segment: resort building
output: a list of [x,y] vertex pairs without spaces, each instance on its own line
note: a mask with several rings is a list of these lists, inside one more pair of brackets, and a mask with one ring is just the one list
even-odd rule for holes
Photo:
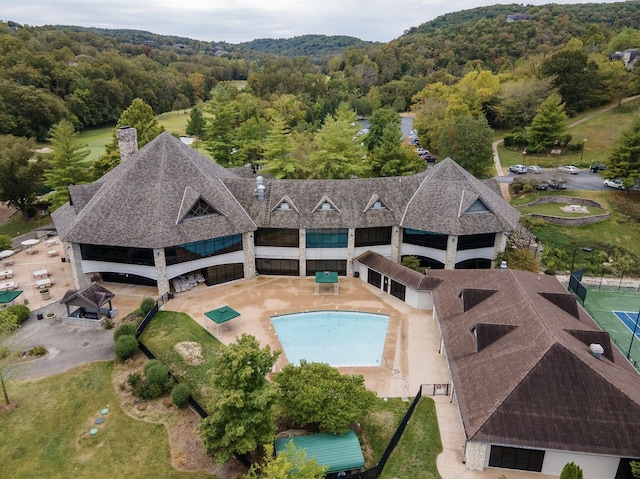
[[373,251],[397,263],[406,255],[417,256],[425,268],[446,269],[491,268],[493,259],[504,250],[508,233],[516,227],[520,214],[502,198],[495,180],[479,181],[449,158],[421,173],[406,177],[335,180],[279,180],[255,176],[249,168],[225,169],[165,132],[137,152],[136,129],[125,127],[116,131],[122,163],[92,184],[69,186],[70,201],[52,214],[57,231],[65,244],[64,259],[71,262],[76,289],[85,287],[96,274],[109,281],[157,285],[159,295],[182,291],[200,283],[211,285],[262,274],[312,276],[318,271],[334,271],[343,276],[357,275],[353,260],[364,252]]

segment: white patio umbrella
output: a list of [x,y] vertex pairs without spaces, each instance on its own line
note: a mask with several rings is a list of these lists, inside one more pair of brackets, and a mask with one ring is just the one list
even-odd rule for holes
[[12,250],[4,250],[0,252],[0,259],[3,259],[12,256],[14,253],[14,251]]
[[21,242],[22,247],[23,246],[27,246],[30,249],[32,249],[32,247],[40,242],[40,240],[38,239],[28,239]]

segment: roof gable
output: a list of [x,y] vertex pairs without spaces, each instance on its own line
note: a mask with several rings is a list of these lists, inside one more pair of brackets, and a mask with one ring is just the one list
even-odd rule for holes
[[490,290],[467,288],[463,288],[460,294],[460,298],[462,299],[463,303],[463,311],[465,312],[469,310],[486,299],[490,297],[498,291],[494,290]]
[[313,209],[312,212],[325,211],[336,211],[339,213],[341,212],[332,200],[325,194],[322,198]]
[[372,210],[378,210],[385,209],[391,211],[391,208],[383,201],[381,199],[378,194],[374,193],[369,200],[365,207],[364,212]]
[[271,211],[294,211],[299,214],[300,212],[296,205],[288,195],[284,195],[280,201],[276,202],[275,206],[273,207]]
[[505,336],[517,327],[516,325],[493,324],[479,323],[473,326],[473,331],[476,338],[476,347],[478,352],[479,352]]
[[492,213],[491,209],[485,204],[479,196],[464,212],[463,215],[469,214],[480,213]]
[[577,301],[573,295],[566,293],[561,293],[541,292],[540,295],[555,305],[568,313],[574,317],[579,320],[580,318],[577,305]]

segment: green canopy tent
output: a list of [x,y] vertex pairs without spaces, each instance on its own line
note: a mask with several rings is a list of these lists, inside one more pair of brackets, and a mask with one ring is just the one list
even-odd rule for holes
[[275,442],[275,450],[277,455],[287,448],[290,441],[293,441],[294,449],[300,448],[305,450],[307,459],[314,458],[319,465],[323,465],[328,467],[326,474],[338,473],[342,471],[346,472],[361,471],[365,464],[364,458],[359,440],[354,431],[351,430],[342,435],[324,433],[278,439]]
[[21,290],[14,290],[10,291],[0,291],[0,310],[10,306],[14,305],[17,297],[24,292]]
[[338,272],[323,271],[325,272],[315,272],[315,293],[319,294],[320,285],[325,284],[333,284],[334,288],[334,295],[338,294]]
[[206,312],[205,316],[215,322],[217,326],[217,334],[219,337],[221,330],[221,326],[222,324],[240,316],[240,313],[236,311],[232,308],[228,306],[222,306],[220,308]]

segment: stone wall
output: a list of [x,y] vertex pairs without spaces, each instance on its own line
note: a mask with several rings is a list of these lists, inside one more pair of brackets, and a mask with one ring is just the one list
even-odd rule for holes
[[[537,219],[541,219],[553,224],[557,224],[567,226],[580,226],[600,222],[609,219],[610,213],[573,218],[545,215],[534,213],[530,213],[525,215]],[[576,205],[606,209],[603,205],[596,201],[590,199],[566,196],[544,196],[530,203],[521,206],[525,207],[529,207],[542,204],[557,203]]]
[[486,456],[489,444],[481,442],[470,442],[472,441],[466,443],[465,452],[465,461],[467,469],[480,471],[484,469],[486,461]]

